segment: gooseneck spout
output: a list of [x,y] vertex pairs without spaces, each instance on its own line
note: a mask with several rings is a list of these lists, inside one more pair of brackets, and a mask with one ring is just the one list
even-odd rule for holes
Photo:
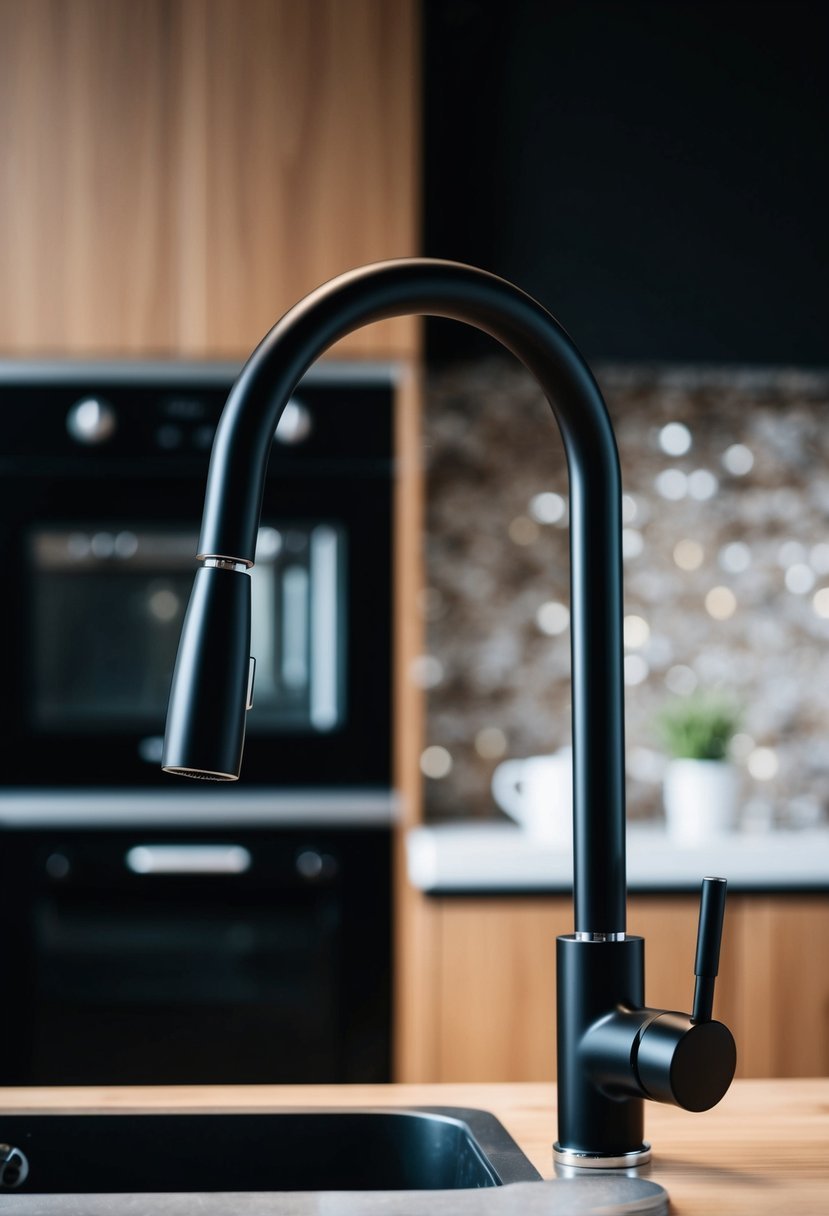
[[724,880],[706,879],[697,963],[697,994],[693,1016],[644,1006],[644,941],[626,933],[621,524],[621,483],[615,439],[602,396],[582,356],[560,324],[536,301],[499,277],[460,264],[426,259],[408,259],[375,264],[343,275],[309,295],[278,322],[246,363],[229,397],[213,444],[194,590],[185,620],[170,697],[162,767],[168,771],[198,778],[235,780],[239,775],[251,676],[249,567],[253,565],[268,460],[278,420],[303,374],[332,344],[362,325],[408,313],[462,320],[488,333],[518,357],[544,390],[562,433],[569,473],[571,518],[571,633],[574,776],[574,882],[575,932],[557,940],[558,1064],[558,1163],[577,1166],[628,1167],[647,1161],[650,1147],[643,1140],[643,1099],[671,1102],[691,1110],[707,1110],[726,1093],[737,1059],[730,1031],[711,1017],[725,889]]
[[[571,625],[574,776],[575,930],[581,934],[622,935],[626,926],[624,739],[622,660],[621,485],[617,448],[606,407],[590,370],[566,331],[537,301],[497,276],[461,264],[431,259],[403,259],[372,265],[340,276],[306,297],[277,323],[249,358],[229,396],[213,445],[199,548],[199,560],[252,566],[269,454],[277,421],[303,374],[333,343],[365,324],[400,315],[421,314],[456,319],[485,331],[514,353],[535,377],[548,398],[562,435],[569,470],[571,523]],[[228,705],[216,706],[221,715],[217,756],[203,758],[207,731],[191,691],[196,666],[191,653],[175,676],[164,759],[165,768],[195,776],[221,776],[227,763]],[[218,685],[225,698],[235,689],[236,717],[233,735],[240,752],[244,711],[238,704],[248,667],[237,643],[231,658],[231,672],[219,672],[220,649],[210,647],[210,673],[197,680],[206,695]],[[227,569],[204,579],[193,611],[213,624],[237,611],[240,595],[227,590],[228,604],[213,604],[208,582],[230,584]],[[184,752],[189,746],[199,750],[201,769]]]

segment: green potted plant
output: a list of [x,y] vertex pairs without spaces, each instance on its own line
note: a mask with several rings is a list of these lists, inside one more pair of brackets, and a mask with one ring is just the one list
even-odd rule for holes
[[686,845],[699,844],[713,836],[733,829],[736,820],[739,779],[736,767],[729,759],[729,747],[740,721],[739,708],[723,693],[707,692],[673,700],[658,714],[657,725],[663,744],[670,758],[666,769],[663,790],[667,829],[673,840]]

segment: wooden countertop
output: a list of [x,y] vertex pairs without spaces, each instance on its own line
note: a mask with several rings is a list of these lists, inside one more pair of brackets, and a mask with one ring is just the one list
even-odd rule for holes
[[[716,1109],[698,1116],[653,1103],[646,1104],[646,1135],[653,1145],[655,1159],[647,1176],[668,1190],[673,1216],[818,1216],[829,1211],[829,1078],[810,1080],[745,1080],[737,1082]],[[551,1144],[555,1136],[554,1087],[523,1083],[371,1086],[271,1086],[24,1089],[0,1089],[0,1110],[7,1112],[65,1111],[263,1109],[276,1107],[433,1104],[477,1107],[490,1110],[499,1118],[545,1177],[552,1177]]]

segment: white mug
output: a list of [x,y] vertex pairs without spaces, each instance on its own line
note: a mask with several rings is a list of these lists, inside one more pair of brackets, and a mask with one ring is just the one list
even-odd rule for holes
[[497,804],[530,834],[540,839],[565,842],[572,837],[572,750],[568,746],[553,754],[504,761],[495,769],[492,779],[492,793]]

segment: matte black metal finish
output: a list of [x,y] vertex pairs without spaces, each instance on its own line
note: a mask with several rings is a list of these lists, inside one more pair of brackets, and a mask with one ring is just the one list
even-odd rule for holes
[[632,1056],[635,1033],[616,1034],[611,1022],[607,1038],[601,1036],[591,1044],[585,1041],[592,1026],[605,1025],[619,1009],[638,1010],[644,1005],[644,939],[632,936],[617,942],[578,941],[571,935],[557,938],[557,985],[558,1145],[576,1152],[599,1152],[611,1157],[644,1149],[642,1091],[636,1080]]
[[[721,1023],[707,1019],[695,1021],[689,1014],[649,1008],[644,1005],[644,942],[635,936],[616,942],[580,940],[573,936],[560,936],[557,945],[558,1072],[559,1142],[555,1147],[560,1160],[577,1153],[591,1154],[591,1160],[583,1163],[601,1167],[603,1159],[617,1159],[644,1151],[642,1098],[678,1105],[689,1111],[705,1111],[721,1100],[731,1083],[736,1067],[736,1047],[730,1031]],[[697,968],[716,972],[726,884],[723,880],[706,880],[703,885],[700,938],[703,944],[697,951]],[[710,982],[713,999],[713,977],[702,977]]]
[[139,1114],[2,1116],[0,1135],[26,1153],[29,1175],[15,1183],[18,1193],[160,1193],[181,1192],[410,1190],[467,1189],[541,1180],[538,1173],[497,1119],[485,1111],[452,1107],[414,1108],[391,1110],[289,1110],[258,1114]]
[[727,887],[726,879],[706,877],[702,883],[696,954],[694,972],[696,979],[692,1017],[694,1022],[709,1021],[712,1016],[715,979],[718,973],[719,958]]
[[736,1048],[731,1032],[721,1023],[709,1020],[696,1025],[686,1013],[658,1012],[645,1026],[638,1041],[635,1060],[636,1073],[648,1097],[658,1101],[677,1105],[688,1111],[700,1112],[711,1108],[720,1101],[730,1086],[736,1067]]
[[415,313],[458,319],[487,332],[515,354],[536,377],[550,401],[564,440],[570,478],[575,864],[574,898],[576,931],[623,932],[625,928],[625,834],[622,648],[621,485],[617,449],[608,414],[593,376],[568,334],[538,302],[498,277],[461,264],[428,259],[402,259],[369,266],[338,277],[305,298],[274,326],[244,367],[228,399],[213,445],[199,551],[201,556],[221,554],[252,563],[271,442],[276,424],[300,377],[333,343],[360,326],[386,318]]
[[[571,625],[574,773],[574,877],[575,935],[557,940],[559,1148],[565,1155],[588,1154],[598,1164],[644,1154],[642,1098],[647,1096],[700,1109],[721,1097],[733,1074],[733,1053],[714,1023],[694,1028],[688,1017],[644,1008],[643,942],[626,936],[624,749],[622,658],[621,485],[615,438],[599,389],[578,350],[557,321],[533,299],[496,276],[456,263],[413,258],[356,269],[323,286],[288,312],[266,337],[244,367],[228,399],[213,444],[200,543],[200,556],[222,555],[252,564],[272,434],[299,378],[329,346],[363,324],[416,312],[460,320],[485,331],[514,353],[535,376],[551,404],[564,441],[570,480],[571,534]],[[182,721],[196,721],[199,710],[187,708],[187,686],[172,694]],[[183,684],[199,663],[190,657],[181,664]],[[695,1085],[695,1070],[714,1074]],[[208,752],[202,767],[212,767]]]
[[183,627],[170,693],[162,766],[168,772],[216,780],[235,780],[239,777],[243,747],[250,660],[250,579],[246,572],[203,567],[197,571]]

